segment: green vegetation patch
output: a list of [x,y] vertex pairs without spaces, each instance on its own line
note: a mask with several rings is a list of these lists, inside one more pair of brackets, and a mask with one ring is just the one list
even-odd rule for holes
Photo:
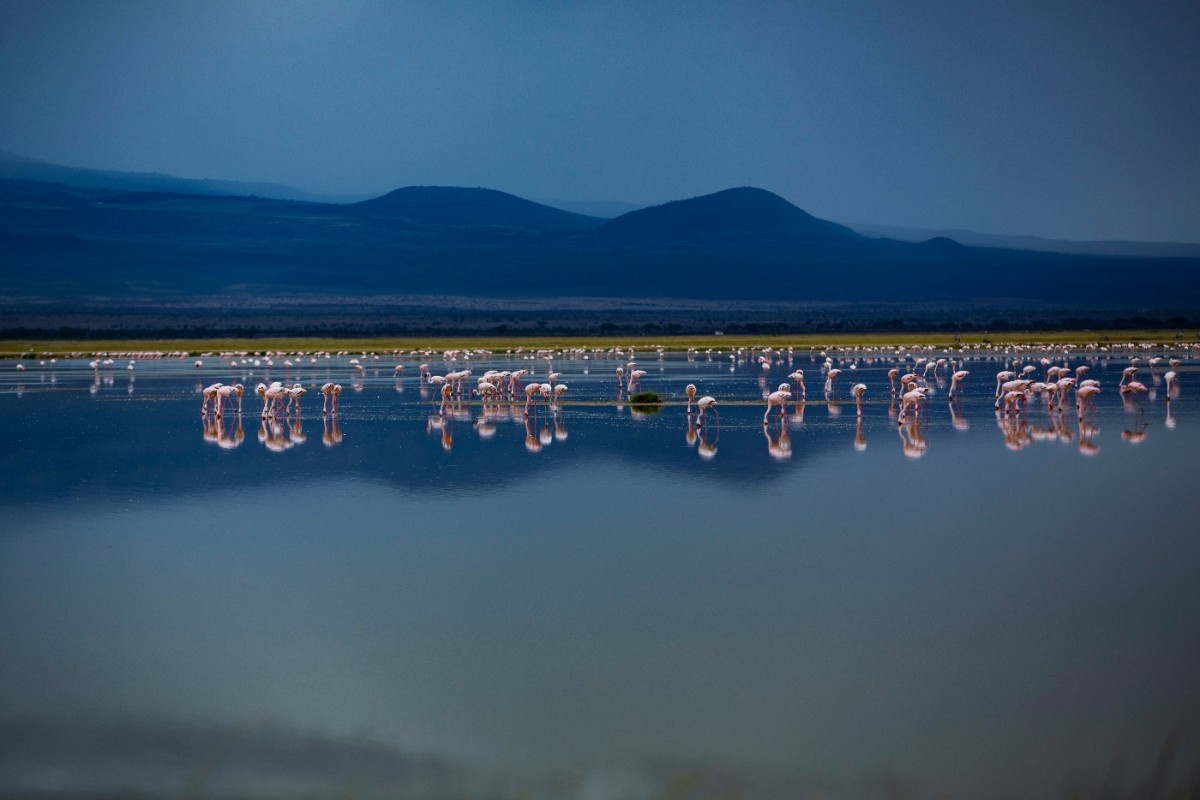
[[644,413],[660,413],[662,409],[662,399],[658,393],[651,391],[642,391],[632,395],[630,398],[631,407],[635,410]]

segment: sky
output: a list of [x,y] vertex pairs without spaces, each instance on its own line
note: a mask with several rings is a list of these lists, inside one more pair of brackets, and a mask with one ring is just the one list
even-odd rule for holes
[[1043,0],[1002,2],[839,0],[800,2],[324,2],[178,2],[0,0],[0,149],[69,166],[275,183],[329,195],[370,196],[408,185],[485,186],[532,199],[654,204],[749,184],[775,192],[819,217],[837,221],[1066,238],[1200,242],[1200,5],[1194,1]]

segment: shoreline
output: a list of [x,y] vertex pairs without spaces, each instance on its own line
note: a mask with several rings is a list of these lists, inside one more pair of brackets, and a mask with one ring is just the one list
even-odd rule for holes
[[137,353],[145,357],[193,357],[223,353],[253,354],[333,351],[391,353],[431,350],[514,350],[635,348],[652,352],[661,346],[666,352],[678,352],[767,347],[805,349],[888,347],[983,348],[990,346],[1094,346],[1098,348],[1150,344],[1163,347],[1200,345],[1200,328],[1157,328],[1153,329],[1055,330],[874,333],[870,332],[832,332],[787,334],[665,335],[651,333],[626,335],[442,335],[375,337],[299,337],[293,336],[142,338],[111,337],[91,339],[46,337],[0,340],[0,359]]

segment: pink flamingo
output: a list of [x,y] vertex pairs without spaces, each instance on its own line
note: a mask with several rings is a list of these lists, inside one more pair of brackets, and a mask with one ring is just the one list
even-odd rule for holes
[[1076,402],[1078,415],[1082,417],[1085,407],[1090,404],[1095,395],[1099,394],[1101,390],[1098,385],[1091,384],[1082,386],[1076,389]]
[[542,392],[542,386],[538,383],[531,383],[525,387],[526,398],[527,397],[524,413],[528,418],[531,405]]
[[1016,378],[1016,373],[1012,371],[1006,370],[997,373],[996,377],[997,381],[995,395],[998,399],[1003,393],[1001,386],[1006,382],[1011,381]]
[[702,396],[697,401],[698,415],[697,419],[698,423],[705,420],[705,416],[707,411],[712,408],[717,416],[719,423],[719,411],[716,410],[717,403],[716,399],[711,396]]
[[832,392],[836,384],[836,381],[842,372],[842,369],[833,368],[828,371],[825,384],[825,393],[828,394]]
[[781,418],[786,418],[786,406],[787,402],[791,397],[790,387],[786,384],[781,384],[779,388],[774,392],[770,393],[767,398],[767,406],[763,420],[764,425],[768,424],[768,420],[770,412],[773,407],[778,407],[778,412]]
[[964,370],[953,372],[951,379],[951,384],[948,396],[952,399],[962,392],[962,382],[969,376],[969,372]]
[[799,394],[802,401],[806,398],[806,390],[804,382],[804,372],[798,369],[787,375],[794,385],[798,385]]
[[330,403],[332,406],[332,411],[337,413],[338,397],[342,390],[341,384],[326,383],[321,386],[321,392],[323,395],[323,413],[330,411]]
[[221,385],[217,391],[215,401],[215,413],[217,417],[221,417],[223,412],[223,404],[226,399],[235,394],[236,390],[234,386],[230,385]]
[[918,387],[914,381],[908,384],[908,389],[902,396],[902,401],[899,413],[898,424],[904,420],[910,408],[915,414],[919,414],[920,405],[925,399],[926,388],[922,387]]
[[300,412],[300,405],[302,396],[307,393],[300,383],[296,383],[289,389],[285,389],[288,398],[288,409],[289,411],[294,400],[297,416]]
[[852,386],[852,393],[856,400],[857,412],[858,416],[862,416],[865,395],[867,391],[867,386],[861,382]]
[[448,382],[449,383],[444,384],[441,390],[441,402],[438,414],[445,416],[447,405],[450,402],[454,395],[454,389],[453,384]]
[[218,393],[223,384],[216,383],[202,389],[202,408],[201,406],[202,415],[206,413],[211,400],[214,410],[216,407]]
[[689,416],[691,414],[693,401],[697,390],[694,384],[689,383],[684,389],[688,399],[687,412]]

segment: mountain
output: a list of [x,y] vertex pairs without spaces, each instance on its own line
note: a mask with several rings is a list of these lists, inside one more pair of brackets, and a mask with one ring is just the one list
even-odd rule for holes
[[577,231],[598,227],[604,220],[550,207],[492,189],[420,186],[399,189],[380,197],[354,204],[350,210],[376,217],[393,217],[407,222],[435,225],[502,227],[542,233]]
[[949,238],[970,246],[1071,254],[1126,257],[1171,258],[1200,258],[1200,243],[1147,242],[1139,241],[1107,240],[1082,241],[1050,239],[1039,237],[980,233],[961,229],[931,229],[856,223],[848,226],[865,236],[889,238],[910,242],[918,242],[937,237]]
[[849,228],[810,215],[777,195],[761,189],[745,187],[728,189],[704,196],[672,202],[626,213],[605,224],[600,230],[609,237],[646,240],[689,239],[694,241],[754,238],[813,240],[833,238],[844,241],[863,238]]
[[968,303],[1016,308],[1031,303],[1069,307],[1200,309],[1200,260],[1079,255],[974,247],[939,236],[918,243],[866,237],[842,225],[816,218],[769,191],[744,187],[633,211],[610,220],[570,213],[487,188],[407,187],[361,203],[339,204],[173,192],[80,187],[24,180],[0,180],[0,293],[10,298],[140,297],[186,304],[201,298],[234,295],[267,304],[279,294],[334,296],[462,295],[479,298],[558,297],[690,298],[707,301],[814,302],[900,306],[932,304],[951,317]]
[[189,179],[154,173],[108,171],[64,166],[17,155],[0,149],[0,180],[21,180],[62,184],[75,187],[135,191],[213,195],[252,196],[309,201],[318,201],[329,199],[305,191],[277,184],[217,180]]

